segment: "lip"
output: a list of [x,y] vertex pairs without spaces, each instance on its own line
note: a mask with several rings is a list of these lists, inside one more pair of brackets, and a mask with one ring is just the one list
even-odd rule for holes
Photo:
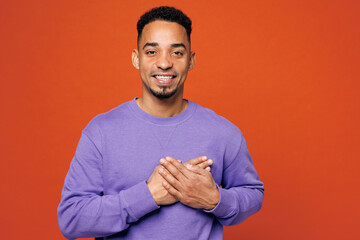
[[157,84],[163,86],[167,86],[171,85],[173,81],[176,77],[176,75],[172,74],[168,74],[160,73],[158,74],[153,74],[152,76],[155,80]]

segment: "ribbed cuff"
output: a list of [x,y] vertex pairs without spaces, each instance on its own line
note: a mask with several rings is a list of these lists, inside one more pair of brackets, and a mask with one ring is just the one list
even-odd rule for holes
[[136,221],[145,215],[159,208],[159,207],[155,202],[145,181],[143,181],[128,189],[121,191],[120,194],[126,204],[126,208],[128,209],[128,212],[133,220]]
[[232,215],[235,209],[234,206],[237,206],[236,199],[236,198],[229,190],[218,187],[218,188],[220,195],[220,199],[216,207],[211,210],[203,210],[206,212],[214,214],[217,217],[221,218],[225,218]]

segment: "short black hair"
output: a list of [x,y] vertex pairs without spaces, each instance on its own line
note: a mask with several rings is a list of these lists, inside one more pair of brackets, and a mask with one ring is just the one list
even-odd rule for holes
[[141,16],[137,23],[138,39],[139,42],[144,26],[156,20],[161,20],[171,22],[175,22],[181,25],[185,28],[189,42],[192,29],[191,27],[192,23],[192,22],[189,17],[185,15],[182,11],[173,7],[165,6],[161,6],[152,9],[145,13]]

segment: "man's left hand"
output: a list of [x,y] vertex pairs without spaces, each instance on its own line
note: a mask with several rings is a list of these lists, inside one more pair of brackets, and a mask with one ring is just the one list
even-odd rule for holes
[[210,172],[203,169],[198,166],[189,164],[187,166],[180,163],[175,159],[167,156],[166,159],[161,159],[160,162],[163,167],[159,169],[159,172],[164,179],[163,185],[166,190],[177,199],[184,204],[193,208],[202,208],[206,210],[212,210],[217,204],[219,202],[220,194],[215,182]]

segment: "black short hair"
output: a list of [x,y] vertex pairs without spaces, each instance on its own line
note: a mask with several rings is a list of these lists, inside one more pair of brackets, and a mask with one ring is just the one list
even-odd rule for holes
[[185,28],[189,42],[192,29],[191,27],[192,23],[192,22],[189,17],[188,17],[180,10],[173,7],[165,6],[161,6],[152,9],[141,16],[137,23],[138,39],[139,42],[144,26],[156,20],[162,20],[171,22],[175,22],[181,25]]

